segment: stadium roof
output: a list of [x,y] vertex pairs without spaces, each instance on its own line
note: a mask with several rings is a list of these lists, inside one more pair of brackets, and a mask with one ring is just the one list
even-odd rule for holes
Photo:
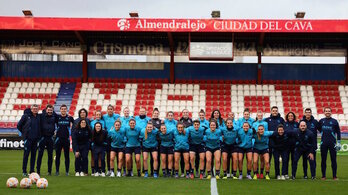
[[348,33],[348,20],[305,20],[301,19],[281,20],[272,20],[268,19],[264,20],[235,19],[166,19],[160,18],[156,19],[150,18],[60,18],[38,17],[0,17],[0,30],[45,30],[68,31],[114,31],[159,32],[259,32],[276,33],[280,32],[291,33],[304,32],[327,33]]

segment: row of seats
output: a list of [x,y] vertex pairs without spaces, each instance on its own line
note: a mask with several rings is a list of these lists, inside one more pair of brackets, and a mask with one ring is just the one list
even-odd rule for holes
[[[342,124],[348,124],[348,116],[342,113],[348,113],[348,98],[346,93],[347,87],[343,86],[332,85],[325,87],[321,85],[313,85],[313,86],[281,84],[254,85],[246,84],[231,85],[225,82],[218,82],[209,83],[179,83],[175,84],[146,82],[138,84],[136,83],[106,83],[102,82],[90,83],[77,83],[69,111],[70,114],[77,118],[79,108],[85,108],[90,111],[89,115],[91,118],[96,110],[101,110],[106,111],[107,105],[115,105],[116,112],[122,112],[124,107],[129,107],[131,114],[137,115],[141,107],[145,107],[150,116],[154,107],[159,107],[161,117],[165,117],[166,111],[173,111],[179,116],[182,109],[187,108],[191,111],[193,117],[198,116],[199,109],[205,109],[208,117],[213,109],[218,108],[223,111],[224,117],[231,111],[236,113],[237,116],[242,116],[244,108],[250,108],[254,115],[259,110],[269,114],[270,107],[274,105],[278,105],[280,113],[283,115],[290,111],[294,111],[299,118],[303,115],[303,108],[311,107],[315,117],[323,116],[322,107],[328,105],[332,105],[334,114],[339,119]],[[19,91],[23,89],[27,89],[32,87],[40,92],[42,86],[49,86],[54,88],[60,87],[60,83],[46,83],[22,82],[0,82],[0,88],[6,89],[2,100],[0,95],[0,111],[0,120],[12,121],[17,113],[11,110],[22,111],[24,107],[33,103],[40,104],[42,109],[48,103],[55,104],[56,93],[20,93]],[[316,93],[316,91],[329,92],[330,96],[323,96]]]

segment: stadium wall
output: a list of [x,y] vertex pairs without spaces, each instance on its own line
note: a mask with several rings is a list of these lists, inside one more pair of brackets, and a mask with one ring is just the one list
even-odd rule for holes
[[[249,64],[235,63],[231,64],[223,63],[175,63],[175,79],[196,79],[200,80],[209,79],[234,80],[256,80],[257,76],[257,64]],[[345,64],[262,64],[262,79],[265,80],[345,80]],[[47,78],[82,78],[82,62],[68,62],[26,61],[0,61],[1,66],[0,71],[2,77]],[[88,63],[88,78],[160,78],[164,79],[170,77],[170,67],[169,63],[164,63],[163,69],[151,70],[101,69],[97,69],[95,61]]]
[[345,64],[262,64],[262,79],[265,80],[345,80]]
[[0,64],[1,66],[0,71],[2,77],[16,77],[21,78],[19,77],[28,78],[75,78],[82,77],[82,62],[58,62],[36,61],[1,61]]

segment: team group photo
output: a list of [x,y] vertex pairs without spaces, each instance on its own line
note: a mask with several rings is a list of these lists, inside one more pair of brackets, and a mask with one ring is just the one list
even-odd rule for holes
[[272,0],[220,1],[183,0],[167,1],[128,1],[88,0],[84,1],[0,0],[0,194],[208,194],[212,195],[235,194],[345,194],[348,179],[348,1],[296,0],[276,1]]

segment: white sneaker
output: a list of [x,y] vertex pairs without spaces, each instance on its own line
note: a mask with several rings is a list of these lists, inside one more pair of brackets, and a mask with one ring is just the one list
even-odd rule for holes
[[286,180],[289,180],[291,178],[287,175],[284,176]]
[[285,176],[283,174],[280,179],[283,180],[285,180]]
[[106,176],[104,172],[102,172],[101,175],[101,177],[105,177]]
[[281,178],[281,176],[279,174],[277,177],[277,180],[280,180]]
[[231,176],[230,172],[229,174],[228,172],[227,177],[230,178]]
[[282,157],[279,157],[279,162],[282,163]]
[[239,180],[242,180],[243,179],[243,175],[239,175]]
[[83,173],[85,172],[80,172],[80,176],[85,176],[87,175]]
[[115,177],[115,176],[114,172],[111,172],[110,175],[110,177]]
[[121,172],[118,171],[117,173],[117,177],[121,177]]
[[185,174],[181,174],[181,176],[179,177],[184,178],[185,176]]
[[96,177],[100,176],[99,175],[99,173],[97,172],[93,175]]
[[95,173],[92,173],[91,176],[95,176]]
[[252,179],[251,175],[247,175],[246,177],[248,180],[252,180]]
[[131,175],[132,178],[134,175],[132,170]]
[[75,176],[80,176],[80,174],[81,173],[77,172],[76,171]]
[[106,176],[110,176],[111,175],[111,171],[107,171]]

